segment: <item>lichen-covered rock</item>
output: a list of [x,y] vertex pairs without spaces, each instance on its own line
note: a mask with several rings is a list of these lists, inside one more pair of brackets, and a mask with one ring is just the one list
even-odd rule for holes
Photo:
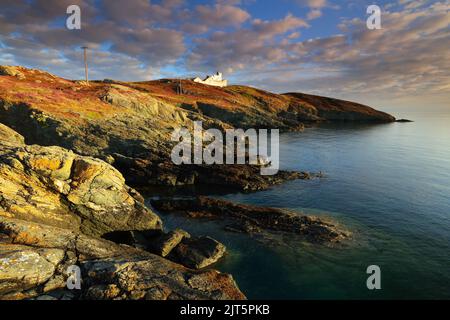
[[126,185],[123,177],[118,171],[108,164],[98,159],[80,156],[72,152],[59,147],[50,147],[14,145],[10,141],[6,144],[0,141],[0,195],[0,215],[22,219],[75,230],[82,229],[85,234],[99,235],[114,230],[138,230],[161,229],[161,222],[158,216],[144,206],[142,199],[137,192]]
[[4,143],[11,144],[20,145],[24,144],[24,137],[15,131],[8,127],[0,123],[0,140]]
[[[0,299],[35,299],[39,300],[68,299],[245,299],[231,276],[214,271],[199,273],[149,252],[126,245],[118,244],[98,237],[108,232],[159,233],[162,227],[160,218],[144,205],[142,195],[127,186],[122,175],[108,164],[100,160],[81,156],[60,147],[27,146],[8,128],[0,127],[0,132],[11,136],[0,139]],[[69,275],[68,268],[75,265],[82,269],[82,290],[68,290],[65,285]],[[198,286],[196,282],[189,281],[194,277],[205,283],[212,281],[209,285]]]
[[82,287],[80,291],[71,292],[72,298],[83,299],[242,299],[246,298],[240,291],[231,276],[215,271],[196,272],[161,257],[139,249],[88,236],[65,229],[15,219],[0,217],[0,234],[7,236],[0,243],[0,299],[21,299],[47,296],[63,299],[67,298],[70,291],[64,288],[68,276],[67,268],[72,265],[80,265],[82,272]]
[[18,78],[19,79],[25,79],[25,77],[24,73],[20,70],[21,68],[22,67],[8,66],[0,66],[0,75],[7,76],[13,76]]
[[[100,285],[89,292],[90,298],[101,299],[112,294],[109,285],[114,284],[119,290],[114,291],[115,298],[124,299],[156,299],[160,300],[173,299],[244,299],[245,297],[237,288],[232,277],[214,270],[197,273],[155,255],[147,256],[143,255],[123,259],[113,258],[91,261],[82,264],[83,269],[86,270],[87,277],[86,281]],[[205,285],[199,285],[202,281]]]
[[48,225],[17,219],[0,216],[0,233],[8,238],[12,243],[37,247],[48,248],[71,249],[75,249],[75,239],[77,238],[78,232],[73,230],[60,228]]
[[140,114],[145,117],[163,116],[176,121],[182,122],[186,120],[185,111],[181,109],[177,110],[173,105],[165,103],[156,99],[149,95],[135,90],[123,85],[111,84],[110,88],[107,91],[101,98],[103,101],[119,107],[131,110]]
[[12,244],[0,244],[0,297],[5,294],[18,293],[38,286],[44,283],[52,277],[55,272],[57,266],[64,257],[64,251],[59,249],[50,249],[36,248]]
[[[64,200],[64,195],[53,188],[54,182],[50,177],[41,174],[43,161],[39,160],[37,162],[41,164],[37,167],[38,171],[34,171],[27,159],[30,160],[31,155],[26,146],[14,147],[3,145],[0,143],[0,216],[11,217],[28,221],[32,221],[44,223],[50,225],[64,227],[75,230],[79,229],[81,225],[81,217],[71,210],[69,203]],[[55,161],[51,162],[48,158],[46,161],[48,165],[55,165]],[[55,150],[55,154],[59,154],[59,150]]]
[[89,287],[86,293],[86,297],[93,300],[111,300],[116,298],[120,295],[121,291],[115,284],[110,284],[108,285],[94,285]]

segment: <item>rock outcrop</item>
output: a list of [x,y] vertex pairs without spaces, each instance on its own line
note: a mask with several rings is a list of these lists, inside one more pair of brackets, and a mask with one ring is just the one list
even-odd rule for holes
[[143,200],[137,192],[126,185],[123,176],[115,169],[108,164],[100,160],[88,157],[83,157],[59,147],[48,147],[21,145],[15,146],[7,143],[1,146],[0,155],[0,178],[2,182],[0,186],[0,216],[5,216],[76,230],[81,230],[86,234],[99,235],[114,230],[138,230],[161,229],[161,222],[159,217],[143,205]]
[[19,145],[23,145],[25,144],[25,140],[23,136],[19,134],[15,131],[8,127],[0,123],[0,143],[5,144]]
[[[244,299],[232,277],[214,270],[194,271],[164,258],[141,249],[115,243],[99,237],[112,232],[161,232],[162,225],[160,218],[143,204],[143,199],[138,192],[127,186],[122,175],[107,163],[97,159],[78,155],[60,147],[44,147],[36,145],[25,145],[21,136],[6,126],[0,125],[0,299],[167,299]],[[67,290],[68,267],[78,265],[82,272],[82,290]]]
[[180,229],[167,232],[154,230],[145,232],[139,231],[114,232],[104,235],[104,238],[120,244],[125,244],[148,251],[168,259],[189,268],[196,269],[202,269],[210,266],[218,261],[225,255],[226,247],[221,243],[207,236],[195,237],[191,236],[188,232]]
[[318,119],[327,121],[340,122],[352,122],[375,123],[387,123],[395,121],[395,117],[383,112],[374,109],[368,106],[353,102],[332,98],[318,96],[300,93],[288,93],[284,95],[290,98],[293,105],[309,105],[313,107],[312,112]]
[[298,213],[281,209],[239,204],[234,203],[224,200],[201,196],[188,198],[155,199],[151,201],[154,208],[163,213],[174,213],[183,214],[191,218],[196,218],[219,219],[227,221],[228,223],[225,229],[229,231],[246,233],[251,234],[260,234],[266,232],[280,232],[286,234],[297,235],[312,243],[327,244],[342,242],[350,237],[350,232],[344,230],[333,223],[317,217],[302,215]]
[[9,66],[0,66],[0,75],[17,77],[19,79],[25,79],[25,77],[23,73],[21,71],[22,68],[21,67]]
[[162,233],[153,237],[149,242],[150,250],[163,257],[168,256],[173,249],[179,245],[181,241],[185,238],[191,238],[190,234],[183,230],[178,229],[167,233]]
[[197,269],[201,269],[209,266],[217,262],[225,253],[226,249],[224,245],[217,241],[209,237],[201,237],[195,238],[189,237],[184,237],[171,253],[174,260],[190,268]]
[[[214,299],[245,299],[244,295],[240,292],[231,276],[212,270],[196,272],[151,253],[124,245],[119,245],[109,241],[88,236],[69,230],[10,218],[0,217],[0,231],[3,236],[0,242],[0,299],[22,299],[40,297],[63,299],[67,297],[71,299]],[[68,277],[67,269],[73,265],[81,266],[81,290],[68,290],[65,285]]]

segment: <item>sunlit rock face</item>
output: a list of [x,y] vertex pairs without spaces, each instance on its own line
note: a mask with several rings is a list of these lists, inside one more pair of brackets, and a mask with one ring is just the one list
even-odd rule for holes
[[[214,270],[195,271],[144,250],[106,240],[100,237],[109,232],[126,231],[161,232],[162,224],[159,216],[145,206],[139,193],[125,184],[125,180],[119,171],[104,161],[92,157],[82,156],[60,147],[52,146],[26,145],[22,136],[10,128],[0,124],[0,299],[204,299],[246,299],[231,276]],[[66,288],[70,267],[77,265],[80,269],[83,281],[81,289],[73,291]]]

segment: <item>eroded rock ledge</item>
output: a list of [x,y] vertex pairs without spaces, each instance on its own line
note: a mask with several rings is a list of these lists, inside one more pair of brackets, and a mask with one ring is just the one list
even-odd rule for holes
[[[200,271],[191,270],[151,253],[124,245],[119,245],[107,240],[94,238],[65,229],[15,219],[0,217],[0,231],[3,237],[0,241],[0,299],[21,299],[45,296],[56,299],[230,299],[244,299],[245,297],[239,290],[232,277],[214,270]],[[82,272],[82,290],[66,290],[67,269],[71,265],[80,265]]]
[[[48,299],[245,299],[232,277],[214,270],[196,271],[144,250],[102,239],[101,236],[111,232],[145,232],[162,233],[162,224],[160,218],[143,204],[143,199],[138,192],[127,186],[122,175],[107,163],[94,158],[81,156],[62,148],[25,145],[23,137],[0,123],[0,299],[25,299],[29,298]],[[72,265],[79,265],[82,271],[82,290],[66,290],[67,268]]]
[[330,243],[337,243],[349,238],[352,234],[333,223],[317,217],[303,215],[282,209],[239,204],[224,200],[201,196],[189,198],[168,198],[154,199],[150,202],[154,208],[163,213],[176,213],[183,214],[191,218],[196,218],[219,219],[225,220],[230,223],[225,227],[228,231],[241,232],[252,234],[258,234],[266,232],[279,232],[298,235],[310,242],[323,244]]

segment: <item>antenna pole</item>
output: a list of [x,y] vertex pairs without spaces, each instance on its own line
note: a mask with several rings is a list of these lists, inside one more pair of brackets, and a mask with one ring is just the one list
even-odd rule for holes
[[85,75],[86,83],[89,84],[88,75],[88,70],[87,55],[87,51],[88,47],[84,46],[85,47],[81,47],[84,51],[84,57],[85,71]]

